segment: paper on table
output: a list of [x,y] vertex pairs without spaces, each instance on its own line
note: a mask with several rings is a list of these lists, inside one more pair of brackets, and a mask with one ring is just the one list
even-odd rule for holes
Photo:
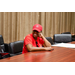
[[65,43],[58,43],[60,44],[51,45],[53,46],[64,47],[71,48],[75,48],[75,44]]

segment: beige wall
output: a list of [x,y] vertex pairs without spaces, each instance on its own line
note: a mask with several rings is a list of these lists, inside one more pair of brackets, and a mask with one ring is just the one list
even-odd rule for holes
[[32,31],[32,29],[33,25],[38,23],[42,25],[43,27],[43,33],[45,37],[53,37],[54,34],[59,34],[63,32],[68,32],[68,31],[72,33],[75,33],[75,12],[0,12],[0,34],[3,35],[4,41],[6,43],[15,42],[13,41],[23,40],[26,35],[31,33]]

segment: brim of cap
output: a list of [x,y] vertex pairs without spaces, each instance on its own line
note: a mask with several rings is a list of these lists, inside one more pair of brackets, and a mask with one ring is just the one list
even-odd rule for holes
[[35,28],[31,29],[33,30],[37,30],[36,31],[40,32],[40,30]]

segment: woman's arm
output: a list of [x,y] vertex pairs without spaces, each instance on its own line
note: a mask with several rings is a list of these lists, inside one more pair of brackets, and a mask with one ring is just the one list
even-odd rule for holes
[[51,47],[51,43],[44,37],[42,33],[40,33],[39,36],[40,37],[44,40],[45,43],[42,45],[45,47]]
[[35,51],[46,50],[52,50],[52,48],[50,47],[34,47],[30,44],[26,45],[26,46],[29,52],[30,51]]

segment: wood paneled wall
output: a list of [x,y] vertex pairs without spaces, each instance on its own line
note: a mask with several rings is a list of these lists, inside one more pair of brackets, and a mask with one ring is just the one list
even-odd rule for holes
[[43,26],[43,30],[42,32],[45,37],[53,37],[54,34],[59,34],[63,32],[68,32],[75,33],[75,12],[0,12],[0,34],[3,36],[5,44],[6,43],[8,43],[20,40],[23,40],[26,35],[32,33],[32,28],[34,24],[38,24],[38,23],[42,25]]

